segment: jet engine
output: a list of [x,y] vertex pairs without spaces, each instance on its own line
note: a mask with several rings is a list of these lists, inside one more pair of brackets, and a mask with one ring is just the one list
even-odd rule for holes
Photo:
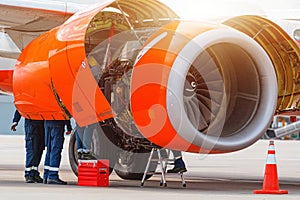
[[277,91],[276,78],[271,60],[260,45],[246,35],[227,27],[191,22],[174,22],[156,32],[141,51],[135,64],[132,77],[131,106],[134,120],[143,135],[156,144],[166,147],[180,149],[184,146],[186,151],[201,152],[227,152],[244,148],[257,141],[268,126],[276,108]]

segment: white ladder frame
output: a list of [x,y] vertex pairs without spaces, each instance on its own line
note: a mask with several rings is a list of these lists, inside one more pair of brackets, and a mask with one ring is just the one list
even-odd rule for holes
[[[161,173],[160,171],[161,175],[160,186],[164,186],[165,187],[167,186],[166,177],[166,173],[167,165],[171,163],[169,163],[170,159],[169,160],[170,153],[170,149],[167,149],[167,156],[166,158],[162,158],[160,150],[162,150],[157,148],[152,148],[152,149],[149,156],[147,164],[145,168],[145,169],[142,180],[141,181],[141,186],[144,186],[145,178],[146,180],[146,175],[149,174],[149,170],[150,164],[152,161],[157,161],[160,167]],[[186,187],[186,183],[183,176],[183,175],[182,171],[181,173],[176,173],[179,174],[181,179],[182,185],[184,187]],[[153,157],[154,151],[157,151],[158,157],[158,159],[154,159]],[[174,160],[173,158],[172,160]]]

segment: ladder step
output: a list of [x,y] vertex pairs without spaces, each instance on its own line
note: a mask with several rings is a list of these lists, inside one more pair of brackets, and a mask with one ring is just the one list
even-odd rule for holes
[[[185,181],[183,177],[183,173],[167,173],[167,166],[170,165],[174,165],[174,159],[167,158],[165,157],[161,157],[161,154],[160,149],[154,148],[152,148],[144,173],[141,183],[141,187],[142,185],[143,187],[146,176],[147,175],[153,175],[157,174],[161,175],[161,183],[160,181],[161,186],[167,186],[165,175],[167,174],[170,175],[170,174],[175,175],[180,175],[181,180],[183,188],[184,187],[186,187],[186,185]],[[156,161],[159,166],[160,164],[160,171],[148,171],[149,169],[150,163]],[[155,150],[156,151],[158,155],[159,158],[153,158],[153,154]],[[171,155],[170,154],[170,150],[167,150],[167,156]]]

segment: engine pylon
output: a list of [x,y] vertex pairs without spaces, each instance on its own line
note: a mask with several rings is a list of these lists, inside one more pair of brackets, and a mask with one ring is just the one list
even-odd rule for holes
[[288,194],[288,190],[280,190],[279,187],[278,178],[276,161],[275,156],[275,152],[274,141],[272,140],[270,140],[269,144],[267,160],[266,164],[265,171],[263,186],[262,190],[254,190],[254,194]]

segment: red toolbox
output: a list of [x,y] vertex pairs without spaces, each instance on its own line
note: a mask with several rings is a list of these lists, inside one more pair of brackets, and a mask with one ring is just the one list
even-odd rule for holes
[[97,186],[108,187],[109,185],[109,160],[78,160],[78,185],[81,186]]

